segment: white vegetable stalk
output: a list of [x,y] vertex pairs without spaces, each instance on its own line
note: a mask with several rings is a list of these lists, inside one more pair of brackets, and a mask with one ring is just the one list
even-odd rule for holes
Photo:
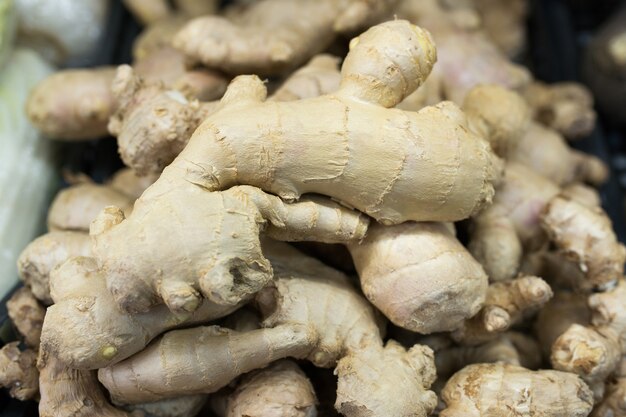
[[37,130],[28,122],[24,109],[27,96],[33,86],[51,73],[53,69],[35,53],[29,50],[18,48],[11,54],[7,63],[0,73],[0,296],[5,295],[17,282],[16,258],[21,251],[40,230],[46,207],[49,200],[56,173],[52,161],[52,143],[41,138]]

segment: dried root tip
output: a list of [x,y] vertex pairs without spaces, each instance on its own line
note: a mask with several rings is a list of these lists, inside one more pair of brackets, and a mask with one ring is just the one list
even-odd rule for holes
[[344,417],[382,417],[408,415],[406,410],[410,410],[410,416],[426,417],[433,411],[437,403],[437,398],[434,392],[428,390],[436,377],[433,353],[429,347],[416,345],[407,351],[397,342],[391,340],[384,346],[365,346],[362,350],[348,354],[339,361],[335,370],[338,379],[337,396],[335,407]]
[[603,381],[612,373],[617,366],[621,358],[621,349],[617,335],[609,330],[601,333],[590,327],[584,327],[574,323],[570,328],[557,339],[552,346],[551,362],[555,369],[571,372],[577,374],[590,384]]
[[50,273],[56,266],[60,265],[70,258],[77,256],[91,256],[91,241],[88,234],[80,232],[59,231],[46,234],[37,238],[24,249],[20,255],[17,262],[19,275],[26,286],[30,288],[34,296],[45,305],[52,305],[49,280]]
[[[583,381],[574,374],[552,370],[532,371],[518,366],[501,363],[494,364],[478,364],[467,366],[450,378],[442,392],[442,398],[447,407],[440,413],[440,417],[483,417],[486,410],[506,410],[514,415],[531,415],[557,417],[586,417],[591,411],[593,404],[593,396],[591,391]],[[532,411],[529,411],[529,402],[532,402]]]
[[205,395],[193,395],[191,396],[184,396],[148,403],[132,405],[118,405],[129,411],[137,413],[144,413],[140,416],[153,417],[196,417],[209,398]]
[[388,108],[394,107],[417,89],[429,75],[436,60],[436,50],[431,36],[429,32],[411,24],[405,20],[396,20],[375,26],[351,41],[350,46],[350,51],[344,62],[342,69],[341,94],[378,104]]
[[108,186],[91,183],[84,183],[71,186],[59,192],[52,203],[48,213],[48,228],[53,231],[58,230],[79,231],[88,232],[90,224],[96,217],[104,207],[113,205],[121,208],[128,213],[132,208],[132,200],[127,196],[119,192]]
[[116,69],[106,67],[97,69],[85,70],[62,70],[50,76],[37,85],[30,95],[26,107],[27,114],[32,123],[45,135],[54,139],[75,140],[81,140],[98,138],[107,135],[107,122],[114,109],[114,102],[110,88]]
[[588,305],[592,314],[591,320],[593,325],[597,327],[605,326],[610,328],[623,338],[626,337],[626,280],[620,279],[616,287],[612,290],[601,293],[592,294],[588,299]]
[[43,322],[46,311],[44,307],[40,304],[28,288],[23,287],[17,290],[6,303],[8,314],[19,333],[23,336],[25,341],[28,346],[35,348],[39,347]]
[[624,274],[624,262],[626,258],[626,248],[617,239],[607,215],[598,207],[590,208],[571,200],[567,200],[561,197],[556,197],[547,206],[542,216],[542,225],[554,243],[566,257],[577,264],[579,268],[586,276],[591,285],[600,289],[613,285]]
[[521,96],[510,90],[497,85],[480,85],[471,89],[466,96],[462,107],[467,116],[473,130],[482,137],[489,141],[494,152],[505,159],[516,146],[522,132],[527,128],[531,117],[529,109]]
[[8,388],[11,396],[12,397],[22,401],[36,399],[39,391],[39,375],[36,364],[37,362],[37,355],[35,351],[29,349],[22,351],[18,348],[18,342],[14,342],[4,345],[0,351],[0,387]]
[[316,406],[318,402],[312,384],[306,376],[292,360],[282,360],[274,363],[264,369],[255,371],[243,377],[235,390],[228,396],[225,417],[311,417],[317,415]]

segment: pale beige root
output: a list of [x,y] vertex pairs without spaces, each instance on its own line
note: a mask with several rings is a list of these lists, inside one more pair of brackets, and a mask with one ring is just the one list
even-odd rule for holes
[[167,0],[123,0],[124,4],[133,15],[141,24],[148,25],[168,17],[173,11]]
[[51,280],[52,296],[55,302],[47,311],[41,338],[41,349],[54,355],[63,363],[75,369],[97,369],[120,361],[143,349],[150,341],[163,332],[178,327],[209,322],[224,316],[236,310],[239,306],[225,306],[217,305],[205,300],[193,313],[174,315],[163,305],[159,305],[142,314],[128,315],[118,310],[113,298],[106,288],[104,277],[98,270],[92,258],[77,257],[69,260],[52,273]]
[[110,119],[108,127],[111,134],[118,138],[119,153],[124,163],[140,175],[159,173],[177,156],[187,143],[192,133],[203,120],[217,108],[217,102],[200,102],[189,98],[179,91],[169,89],[159,82],[147,82],[137,75],[130,66],[120,66],[112,85],[112,91],[117,104],[117,109]]
[[562,334],[573,324],[588,325],[591,319],[591,313],[587,305],[587,301],[584,295],[572,293],[573,292],[558,291],[553,297],[540,311],[534,325],[534,332],[541,347],[544,358],[549,359],[554,341]]
[[541,214],[547,204],[560,191],[558,186],[520,163],[508,162],[505,167],[503,182],[499,184],[493,204],[475,217],[472,226],[468,247],[473,256],[481,263],[492,281],[506,281],[515,277],[519,269],[523,251],[531,252],[544,246],[547,238],[541,227]]
[[128,413],[113,407],[107,400],[98,382],[96,372],[70,369],[51,355],[40,351],[38,366],[40,374],[39,379],[39,385],[41,398],[39,404],[39,417],[95,417],[143,417],[143,414],[138,412]]
[[43,322],[46,312],[45,308],[41,305],[28,288],[24,287],[17,290],[9,299],[6,303],[7,312],[13,323],[17,329],[20,335],[22,335],[27,345],[36,349],[39,347]]
[[87,232],[91,223],[104,207],[114,205],[123,209],[127,214],[132,210],[133,199],[109,186],[92,183],[80,183],[68,187],[58,192],[50,206],[47,219],[48,227],[49,231],[78,231]]
[[551,84],[546,84],[535,81],[527,86],[523,91],[524,96],[534,112],[535,119],[559,132],[569,139],[575,139],[589,135],[595,126],[596,116],[593,106],[593,96],[582,83],[566,82]]
[[133,44],[133,48],[132,53],[134,62],[137,62],[162,49],[171,46],[171,41],[174,36],[187,21],[187,17],[178,14],[174,14],[166,18],[153,23],[144,29],[138,36]]
[[505,335],[507,334],[503,334],[498,337],[485,343],[475,346],[452,346],[435,352],[435,361],[438,379],[445,381],[453,374],[460,370],[465,366],[477,363],[490,363],[501,362],[516,365],[520,365],[520,356],[514,344]]
[[177,184],[158,181],[145,192],[135,205],[132,215],[127,220],[119,208],[109,207],[92,223],[93,249],[99,265],[106,277],[108,287],[123,310],[141,312],[162,301],[174,312],[193,311],[200,303],[201,295],[218,304],[233,305],[250,298],[273,278],[271,267],[261,252],[259,233],[266,227],[271,235],[287,240],[302,238],[331,243],[336,243],[362,239],[367,229],[369,218],[322,197],[306,198],[297,203],[287,204],[277,197],[248,186],[237,186],[221,192],[210,192],[182,178]]
[[551,240],[565,257],[576,264],[593,287],[600,289],[611,288],[624,273],[624,262],[626,258],[626,249],[618,240],[612,228],[611,221],[603,210],[599,207],[587,207],[574,201],[555,196],[545,208],[542,217],[542,224]]
[[573,183],[563,188],[560,194],[566,199],[575,201],[588,207],[601,207],[601,198],[598,191],[594,188],[580,183]]
[[455,374],[447,383],[442,393],[442,397],[447,406],[440,414],[440,417],[480,417],[494,415],[536,416],[555,417],[586,417],[591,411],[593,404],[592,392],[581,379],[574,374],[551,370],[531,371],[518,366],[500,363],[495,364],[476,364],[468,366]]
[[510,57],[518,57],[526,46],[526,20],[528,12],[528,0],[471,0],[480,17],[482,29],[485,31],[491,41],[503,52]]
[[510,160],[526,165],[539,174],[551,180],[558,185],[567,185],[577,181],[586,182],[595,185],[600,185],[608,179],[608,167],[597,157],[580,152],[571,149],[560,134],[533,121],[519,140],[517,148],[508,156]]
[[228,396],[225,417],[315,417],[317,400],[312,384],[306,376],[293,361],[280,360],[263,369],[255,371],[242,377],[235,390]]
[[436,378],[433,353],[430,348],[416,344],[407,351],[397,342],[390,340],[384,347],[376,346],[349,353],[340,359],[334,371],[338,378],[337,397],[334,407],[345,417],[381,417],[390,416],[425,417],[431,414],[437,403],[437,397],[429,388]]
[[3,346],[0,350],[0,387],[8,389],[10,396],[22,401],[37,399],[39,390],[39,374],[37,368],[37,353],[30,349],[20,350],[18,346],[19,342],[12,342]]
[[397,15],[423,27],[431,32],[437,45],[438,53],[438,63],[436,68],[441,77],[445,96],[458,104],[462,103],[467,93],[474,87],[480,84],[495,84],[512,89],[520,89],[530,82],[531,77],[527,69],[513,63],[489,40],[485,34],[472,28],[468,28],[441,6],[438,0],[403,0],[396,11]]
[[138,176],[136,172],[129,168],[123,168],[115,173],[107,183],[110,187],[134,200],[140,197],[143,192],[152,184],[156,181],[159,175],[153,174],[142,176]]
[[[256,302],[264,318],[262,325],[267,328],[285,325],[296,325],[313,329],[319,336],[315,346],[306,356],[317,367],[333,367],[340,358],[349,352],[365,349],[371,346],[382,346],[382,322],[372,306],[367,301],[351,284],[347,276],[313,258],[304,255],[289,245],[265,239],[263,243],[263,251],[272,264],[274,271],[274,281],[256,295]],[[334,306],[329,309],[324,306]]]
[[[346,276],[314,259],[303,255],[287,245],[274,242],[264,242],[264,251],[275,269],[275,280],[272,287],[262,290],[257,296],[257,302],[265,318],[263,326],[300,325],[314,329],[320,338],[306,357],[316,366],[327,367],[336,365],[335,372],[338,378],[336,409],[347,417],[369,416],[384,417],[394,415],[427,416],[436,406],[436,396],[427,390],[435,377],[432,351],[426,347],[417,345],[407,351],[394,341],[390,341],[383,348],[382,333],[376,313],[371,305],[350,285]],[[388,401],[394,390],[394,401]],[[402,386],[401,394],[394,388]]]
[[281,101],[289,101],[315,97],[336,91],[340,85],[341,75],[339,69],[339,58],[328,54],[320,54],[315,56],[304,66],[296,71],[291,75],[285,81],[274,93],[271,97],[272,100]]
[[217,324],[223,327],[241,332],[249,331],[261,328],[260,321],[261,323],[261,318],[257,312],[248,307],[243,307],[219,321]]
[[529,127],[531,114],[528,107],[521,96],[516,93],[498,85],[478,85],[470,90],[465,97],[462,107],[468,118],[471,127],[475,132],[489,141],[492,148],[497,155],[507,159],[516,149],[524,131]]
[[371,225],[364,240],[352,243],[348,246],[360,278],[361,287],[366,297],[395,325],[423,334],[428,333],[454,330],[462,326],[463,322],[476,314],[483,304],[488,282],[487,276],[480,265],[469,253],[443,223],[420,223],[409,222],[398,225],[385,227],[375,223]]
[[114,109],[114,102],[110,87],[115,75],[115,69],[110,67],[104,67],[96,69],[69,69],[56,72],[39,83],[30,94],[26,106],[26,111],[30,120],[44,135],[54,139],[73,140],[80,140],[97,138],[108,135],[107,126],[108,120]]
[[[493,197],[493,184],[499,177],[501,164],[483,140],[468,131],[464,114],[451,102],[413,112],[382,108],[394,106],[417,87],[427,74],[434,61],[435,53],[428,33],[404,21],[397,20],[373,27],[352,42],[352,48],[343,64],[341,89],[335,94],[287,103],[264,102],[266,88],[257,77],[237,77],[231,84],[220,104],[222,108],[203,122],[179,157],[166,169],[158,182],[159,187],[181,181],[180,176],[209,190],[224,189],[240,183],[257,186],[290,201],[305,193],[317,193],[327,195],[348,206],[356,208],[385,224],[400,223],[407,220],[426,221],[452,221],[464,218],[480,210]],[[327,155],[333,155],[330,163]],[[298,158],[286,157],[296,154]]]
[[91,256],[91,241],[88,234],[80,232],[59,231],[51,232],[39,237],[32,242],[23,250],[18,259],[17,264],[19,276],[27,287],[32,291],[33,295],[45,305],[53,304],[50,294],[49,275],[54,268],[73,256]]
[[[118,107],[109,124],[109,131],[117,137],[120,154],[126,165],[132,167],[137,173],[160,173],[164,167],[170,164],[187,143],[193,132],[203,120],[219,108],[219,102],[198,102],[191,99],[189,94],[178,94],[156,80],[144,77],[129,67],[123,66],[119,68],[113,84],[113,91]],[[332,92],[338,88],[340,76],[337,68],[337,62],[328,55],[320,55],[288,78],[280,89],[269,99],[278,101],[302,99]],[[159,71],[158,76],[163,78],[163,74]],[[186,89],[177,88],[184,93]]]
[[552,346],[551,362],[554,369],[570,372],[578,375],[593,389],[596,399],[601,399],[604,387],[604,382],[610,374],[614,372],[621,358],[621,348],[618,335],[611,330],[606,328],[596,329],[592,327],[584,327],[574,323],[561,335],[555,341]]
[[170,88],[180,91],[186,95],[204,101],[217,99],[223,95],[227,85],[227,80],[222,74],[206,69],[187,69],[184,54],[170,46],[165,45],[133,63],[133,67],[138,74],[151,82],[161,82]]
[[603,399],[595,405],[594,409],[590,416],[593,417],[621,417],[626,415],[626,378],[617,378],[616,380],[608,382]]
[[132,405],[128,406],[120,405],[121,407],[130,411],[136,411],[143,412],[146,417],[193,417],[197,416],[209,398],[203,394],[196,395],[184,396],[154,402]]
[[368,0],[303,0],[296,2],[289,0],[264,0],[255,3],[245,9],[237,16],[231,16],[232,21],[224,17],[209,16],[193,19],[174,37],[173,45],[182,50],[191,59],[212,68],[216,68],[232,74],[243,74],[276,75],[299,66],[330,45],[338,32],[353,32],[369,26],[377,21],[372,22],[372,18],[377,19],[388,11],[395,0],[372,1]]
[[100,369],[98,373],[99,380],[109,391],[114,402],[129,404],[147,402],[179,396],[214,392],[225,386],[237,377],[252,370],[264,367],[275,360],[287,357],[301,358],[306,356],[317,341],[317,335],[313,330],[306,327],[293,325],[284,325],[269,329],[260,329],[242,333],[215,326],[169,331],[136,355],[109,367]]
[[482,265],[490,280],[495,282],[508,281],[517,274],[523,254],[523,247],[512,219],[508,215],[508,211],[501,205],[496,203],[483,211],[473,219],[471,227],[471,236],[468,246],[468,250]]
[[553,294],[549,285],[540,278],[532,276],[524,276],[505,282],[500,282],[489,285],[483,308],[478,314],[465,322],[463,326],[452,334],[454,339],[464,344],[473,345],[483,343],[498,336],[498,333],[507,330],[513,325],[519,323],[525,318],[537,312],[545,304],[549,301]]
[[591,326],[573,325],[555,341],[552,347],[552,363],[555,368],[576,373],[584,379],[592,386],[600,384],[612,373],[616,370],[622,359],[622,355],[626,350],[626,306],[623,302],[626,298],[626,282],[621,278],[617,287],[610,291],[591,295],[588,300],[588,304],[591,311]]

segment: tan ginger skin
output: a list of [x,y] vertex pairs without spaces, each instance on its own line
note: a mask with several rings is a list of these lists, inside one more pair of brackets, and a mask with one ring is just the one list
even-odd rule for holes
[[[198,272],[169,273],[181,255],[180,248],[190,245],[190,238],[176,246],[174,257],[158,256],[169,265],[154,263],[153,254],[164,251],[161,242],[182,234],[180,224],[163,224],[163,216],[171,216],[172,211],[185,212],[184,219],[199,229],[196,219],[207,218],[206,207],[214,207],[225,196],[238,194],[233,191],[214,193],[209,191],[230,187],[239,182],[259,183],[269,191],[293,202],[304,192],[319,192],[363,211],[386,223],[401,222],[408,219],[425,220],[453,220],[469,215],[490,200],[493,190],[491,183],[497,178],[499,162],[483,140],[466,133],[464,116],[452,104],[426,109],[419,113],[387,109],[362,101],[368,95],[391,106],[408,90],[393,82],[402,82],[402,77],[387,79],[375,91],[360,85],[363,75],[357,76],[351,69],[376,50],[367,45],[390,44],[400,49],[384,49],[398,62],[408,62],[404,78],[418,81],[411,73],[418,70],[414,60],[425,55],[423,69],[434,58],[427,34],[403,21],[394,21],[372,28],[353,43],[353,49],[344,63],[342,87],[337,94],[287,103],[261,103],[245,96],[264,94],[264,86],[256,77],[239,77],[230,87],[221,104],[223,108],[203,122],[185,149],[136,203],[132,214],[126,221],[109,210],[110,228],[102,228],[103,233],[95,233],[95,256],[107,275],[108,285],[125,309],[142,310],[157,300],[153,285],[154,272],[187,281],[185,292],[195,294],[188,288],[193,282],[204,281],[204,295],[227,302],[230,273],[221,260],[201,280]],[[439,160],[448,160],[451,146],[459,151],[450,169],[442,169]],[[337,151],[342,160],[336,164],[321,163],[319,157]],[[289,139],[280,140],[291,122],[299,126]],[[413,152],[413,135],[417,135],[425,149]],[[277,159],[273,155],[290,155],[290,145],[300,158]],[[404,160],[399,161],[397,145],[408,146]],[[280,108],[283,130],[275,131],[277,123],[275,114]],[[353,132],[347,136],[350,152],[345,152],[344,141],[335,136]],[[196,241],[188,252],[207,254]],[[316,137],[312,147],[303,148],[300,142],[311,137]],[[182,290],[177,284],[165,289],[169,296]],[[346,121],[340,116],[348,108],[354,121]],[[366,161],[371,156],[379,162],[375,171]],[[382,139],[373,126],[386,126]],[[360,115],[368,118],[367,131],[363,130]],[[263,261],[259,261],[260,275],[267,275]],[[431,168],[437,175],[417,175]],[[275,144],[281,151],[265,148],[267,143]],[[387,74],[382,67],[367,72]],[[253,255],[248,248],[242,259],[250,259]],[[147,242],[158,244],[160,249],[155,252]],[[141,246],[132,242],[141,235]],[[347,240],[334,236],[334,243]],[[243,269],[252,273],[250,263]],[[411,135],[406,124],[416,130]],[[319,131],[328,131],[330,135],[319,135]],[[308,114],[319,114],[309,121]],[[363,237],[347,236],[351,241]],[[390,128],[401,121],[402,127]],[[192,216],[202,206],[202,213]],[[437,140],[443,134],[448,140]],[[148,234],[161,237],[153,240]],[[359,101],[350,97],[361,95]],[[209,283],[211,275],[217,282]],[[424,195],[423,189],[433,190]]]
[[148,417],[193,417],[198,415],[209,398],[205,395],[192,395],[188,396],[183,396],[154,402],[148,403],[129,405],[118,405],[128,411],[142,412]]
[[351,242],[348,246],[360,278],[361,287],[368,300],[396,325],[420,333],[456,330],[467,319],[478,313],[484,301],[488,278],[480,265],[461,244],[444,223],[420,223],[408,222],[398,225],[385,227],[373,222],[363,242]]
[[[273,355],[284,346],[283,355],[308,359],[317,366],[334,367],[339,380],[336,407],[345,416],[383,416],[398,415],[425,416],[433,410],[436,403],[435,395],[426,390],[435,377],[432,353],[429,349],[418,345],[407,351],[392,340],[384,348],[376,314],[371,306],[349,284],[344,275],[284,245],[268,244],[263,248],[274,266],[276,277],[274,287],[266,289],[258,295],[257,300],[265,317],[264,329],[239,334],[210,328],[171,332],[142,352],[111,367],[100,370],[99,377],[115,398],[128,402],[145,401],[148,397],[178,395],[183,389],[186,393],[214,391],[225,385],[237,375],[235,368],[243,372],[250,367],[258,368],[267,363],[267,355]],[[284,333],[286,329],[299,329],[300,341],[284,335],[272,344],[273,348],[242,343],[244,338],[256,339],[257,335],[266,333],[265,340],[274,332]],[[388,401],[392,389],[403,385],[403,395],[396,394],[397,401]],[[198,367],[210,367],[213,378],[198,378],[193,375],[207,374]],[[170,359],[166,365],[159,360],[164,355]],[[194,360],[194,367],[182,366],[190,360]],[[227,346],[231,349],[229,354],[221,353]],[[164,378],[174,383],[164,385]],[[337,306],[338,310],[325,307]]]
[[[170,164],[186,145],[192,134],[202,121],[220,108],[219,101],[203,102],[192,100],[189,96],[176,93],[161,83],[153,82],[138,75],[128,67],[120,67],[112,87],[118,107],[109,122],[109,131],[118,138],[119,153],[125,163],[139,173],[160,173],[164,167]],[[293,73],[268,100],[287,101],[313,97],[337,91],[340,80],[340,74],[338,70],[338,59],[327,55],[317,55],[306,65]]]
[[506,166],[503,180],[499,186],[493,204],[474,218],[468,248],[477,260],[481,263],[491,280],[496,281],[510,280],[517,275],[524,250],[535,250],[543,245],[546,239],[542,229],[540,219],[541,213],[551,199],[559,193],[559,188],[547,179],[520,164],[509,162]]
[[608,381],[606,387],[603,399],[601,401],[597,402],[591,415],[591,417],[617,417],[626,415],[626,373],[624,372],[626,369],[626,360],[622,357],[618,371],[614,379]]
[[[458,220],[477,212],[492,198],[492,184],[498,177],[500,164],[483,141],[467,132],[465,116],[450,102],[415,113],[383,108],[394,106],[407,94],[414,90],[425,77],[435,58],[435,51],[427,32],[400,20],[374,26],[352,42],[353,47],[343,64],[341,88],[334,94],[290,103],[263,103],[265,88],[256,77],[238,77],[230,86],[221,104],[223,108],[207,119],[195,132],[186,148],[165,171],[153,189],[160,189],[163,183],[176,181],[184,172],[186,183],[194,183],[208,190],[223,189],[241,183],[255,184],[290,201],[307,192],[326,194],[387,224],[400,223],[407,220]],[[441,160],[450,160],[450,148],[459,150],[450,169],[442,169]],[[320,163],[320,156],[334,154],[337,161]],[[303,152],[301,143],[314,135],[315,141]],[[276,158],[290,153],[298,151],[299,158]],[[375,156],[378,170],[364,160]],[[429,172],[429,176],[416,176],[416,172]],[[376,89],[372,81],[365,83],[364,79],[377,80]],[[405,85],[403,80],[413,80],[412,85]],[[376,61],[376,68],[364,65]],[[281,113],[279,130],[276,116]],[[339,116],[349,111],[348,119]],[[372,56],[377,54],[379,59],[372,62]],[[391,67],[398,68],[390,77]],[[309,119],[309,114],[317,114],[315,119]],[[383,50],[382,45],[394,45]],[[432,191],[425,196],[424,189]]]
[[24,287],[17,290],[9,299],[6,303],[8,314],[20,335],[22,335],[27,345],[36,349],[39,347],[43,322],[46,312],[45,308],[41,305],[28,288]]
[[138,21],[144,25],[150,25],[157,24],[161,21],[170,17],[177,12],[189,16],[197,16],[216,13],[220,4],[219,0],[174,0],[172,8],[172,2],[165,0],[123,0],[124,4]]
[[66,231],[59,231],[46,234],[37,238],[26,247],[19,256],[17,263],[19,276],[28,288],[32,291],[33,295],[45,305],[52,304],[49,281],[50,272],[58,265],[73,257],[80,256],[92,256],[91,239],[87,233]]
[[[590,133],[595,119],[592,104],[588,99],[590,95],[583,86],[570,87],[571,83],[557,84],[546,87],[546,94],[552,94],[551,101],[538,101],[532,98],[536,96],[535,83],[531,83],[531,76],[525,68],[510,61],[483,32],[473,27],[469,27],[455,19],[455,15],[444,8],[441,0],[402,0],[396,12],[398,17],[406,19],[431,31],[437,45],[439,59],[434,71],[443,84],[443,97],[460,104],[471,89],[479,84],[495,84],[521,92],[533,108],[533,112],[540,121],[544,121],[568,137],[579,137]],[[543,105],[543,113],[549,112],[554,116],[549,119],[539,117],[539,113],[533,106]],[[575,111],[567,110],[575,107]],[[587,96],[584,100],[577,99]],[[545,105],[552,106],[546,109]]]
[[39,417],[65,417],[69,416],[78,417],[144,417],[143,413],[139,412],[128,413],[114,407],[107,400],[97,379],[96,373],[92,371],[70,369],[55,358],[44,351],[40,354],[38,365],[40,374],[39,385],[41,398],[39,404]]
[[97,268],[92,258],[77,257],[68,261],[52,273],[51,280],[52,297],[56,303],[48,308],[41,337],[41,349],[54,355],[57,360],[72,368],[79,369],[95,369],[107,366],[120,361],[143,349],[149,342],[163,332],[177,327],[203,323],[220,318],[236,310],[238,306],[220,306],[205,300],[194,312],[183,315],[174,315],[163,305],[156,306],[145,313],[130,315],[125,314],[118,310],[113,298],[106,288],[104,278]]
[[542,215],[542,225],[560,252],[568,259],[577,264],[592,286],[599,289],[609,288],[624,275],[624,263],[626,259],[626,248],[618,241],[609,218],[600,207],[588,207],[571,200],[560,197],[556,197],[546,206]]
[[235,390],[228,396],[225,414],[220,417],[315,417],[317,400],[312,384],[306,376],[293,361],[285,360],[280,360],[263,369],[255,371],[242,377]]
[[543,417],[584,417],[590,414],[593,404],[592,393],[582,380],[574,374],[551,370],[531,371],[518,366],[501,363],[494,364],[475,364],[466,367],[450,378],[442,392],[442,397],[447,406],[439,415],[443,417],[480,417],[494,415],[519,415]]
[[528,0],[472,0],[471,2],[480,16],[481,26],[488,36],[491,41],[503,52],[510,57],[517,57],[525,48],[526,38],[526,21],[528,13]]
[[338,33],[353,33],[383,20],[396,0],[371,1],[367,0],[304,0],[296,2],[289,0],[263,0],[253,4],[235,16],[231,15],[230,19],[216,16],[205,16],[194,19],[185,25],[173,39],[173,45],[181,50],[194,62],[200,62],[206,66],[224,71],[231,74],[258,74],[262,76],[277,75],[301,65],[317,53],[321,52],[329,46]]
[[30,349],[20,350],[18,346],[19,342],[12,342],[3,346],[0,350],[0,387],[9,389],[10,396],[22,401],[36,399],[39,391],[39,386],[38,382],[39,376],[36,365],[37,361],[37,353]]
[[476,345],[498,337],[499,333],[507,330],[513,325],[521,322],[525,317],[538,311],[553,295],[550,286],[540,278],[531,276],[527,276],[514,279],[510,281],[493,283],[488,287],[485,302],[480,312],[470,319],[466,320],[463,326],[451,335],[455,340],[468,345]]
[[573,323],[553,344],[551,359],[554,368],[576,373],[588,382],[594,389],[597,385],[602,384],[609,375],[616,371],[624,353],[626,353],[626,308],[624,301],[626,294],[626,283],[622,278],[615,289],[606,292],[593,294],[588,298],[588,305],[591,311],[591,325],[585,326]]

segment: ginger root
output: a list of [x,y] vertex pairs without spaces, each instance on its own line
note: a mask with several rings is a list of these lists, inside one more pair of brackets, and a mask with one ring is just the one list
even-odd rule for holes
[[32,291],[33,295],[45,305],[52,305],[49,280],[50,272],[58,265],[73,257],[80,256],[91,256],[91,240],[88,234],[79,232],[63,231],[49,233],[39,237],[33,241],[23,250],[18,259],[17,263],[19,276],[28,288]]
[[560,252],[568,259],[577,264],[579,268],[585,275],[591,286],[600,289],[610,288],[624,274],[624,263],[626,259],[626,249],[618,240],[612,228],[611,221],[600,207],[589,207],[561,197],[555,197],[547,204],[542,215],[542,225]]
[[38,350],[39,347],[43,323],[46,312],[45,308],[39,304],[38,300],[34,296],[28,288],[24,287],[17,290],[9,299],[6,303],[8,314],[18,331],[24,338],[27,345]]
[[37,85],[30,95],[26,107],[27,114],[32,123],[45,135],[54,138],[72,140],[94,139],[107,135],[107,125],[109,117],[113,111],[113,97],[109,88],[115,75],[115,68],[109,67],[104,67],[95,70],[89,69],[66,70],[60,71],[50,76]]
[[54,355],[56,360],[74,369],[98,369],[120,361],[140,351],[153,339],[163,332],[177,327],[203,323],[225,316],[240,306],[220,306],[204,300],[194,312],[183,315],[174,315],[163,305],[156,306],[145,313],[132,315],[125,314],[118,310],[112,295],[106,288],[105,281],[92,258],[75,257],[69,260],[51,274],[51,291],[55,304],[49,307],[44,321],[41,339],[41,350]]
[[440,417],[481,417],[496,413],[508,413],[512,415],[529,415],[559,417],[585,417],[590,413],[593,405],[592,393],[582,380],[574,374],[551,370],[531,371],[518,366],[501,363],[494,364],[475,364],[466,367],[450,378],[442,392],[442,397],[447,406],[440,414]]
[[224,17],[206,16],[194,19],[185,25],[173,39],[173,45],[183,51],[194,62],[200,62],[210,68],[218,69],[231,74],[256,74],[264,76],[276,75],[299,66],[313,56],[327,48],[339,32],[352,32],[362,29],[369,23],[375,23],[389,11],[395,0],[368,1],[354,0],[303,0],[296,2],[289,0],[263,0],[254,3],[237,15],[230,15],[231,20]]
[[366,297],[395,325],[420,333],[456,330],[468,319],[478,313],[483,303],[488,282],[487,276],[480,265],[461,244],[444,223],[408,223],[392,226],[371,225],[364,240],[360,242],[352,242],[348,246],[360,278],[361,287]]
[[306,376],[293,361],[285,360],[280,360],[263,369],[255,371],[242,377],[235,390],[228,396],[226,410],[222,417],[310,417],[316,415],[317,399],[312,384]]
[[24,350],[20,350],[18,346],[19,342],[12,342],[3,346],[0,350],[0,387],[8,388],[10,396],[19,400],[24,401],[37,398],[39,390],[39,375],[36,364],[37,360],[37,355],[35,351],[28,349]]
[[524,317],[538,311],[553,295],[550,286],[540,278],[531,276],[526,276],[503,282],[497,282],[489,285],[484,305],[478,314],[465,322],[463,326],[452,334],[454,339],[465,344],[476,345],[497,337],[499,332],[507,331],[513,324],[521,322]]

